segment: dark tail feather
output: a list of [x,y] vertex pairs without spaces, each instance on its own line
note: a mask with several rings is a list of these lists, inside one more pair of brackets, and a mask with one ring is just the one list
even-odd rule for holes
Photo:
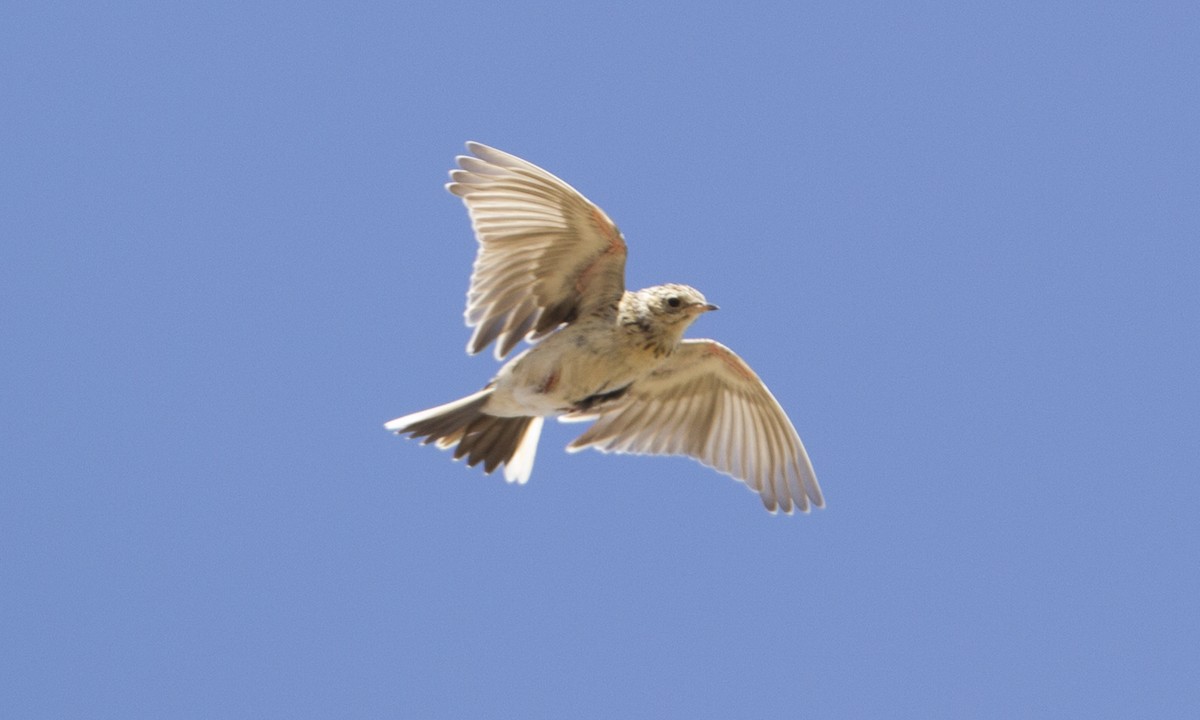
[[384,425],[387,430],[422,440],[423,444],[435,443],[442,449],[455,448],[453,456],[456,460],[465,457],[468,467],[483,463],[485,473],[491,473],[501,465],[505,465],[505,478],[510,482],[525,483],[529,478],[543,421],[542,417],[498,417],[485,414],[482,409],[491,393],[490,388],[450,403],[393,420]]

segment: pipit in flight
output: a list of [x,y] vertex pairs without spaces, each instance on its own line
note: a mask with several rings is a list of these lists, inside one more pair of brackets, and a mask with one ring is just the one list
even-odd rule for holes
[[758,493],[770,512],[823,506],[822,494],[802,442],[781,406],[751,368],[734,352],[712,339],[682,339],[685,329],[702,314],[716,309],[697,289],[668,283],[632,292],[625,289],[626,242],[618,229],[603,211],[558,177],[517,157],[478,143],[466,144],[473,156],[459,156],[446,188],[465,203],[479,243],[464,318],[475,331],[466,349],[474,355],[495,341],[495,357],[501,361],[523,338],[535,344],[505,364],[483,389],[462,399],[387,422],[387,430],[432,442],[490,473],[502,464],[508,482],[524,483],[529,479],[544,418],[596,422],[567,447],[570,452],[590,446],[604,452],[690,456],[741,481]]

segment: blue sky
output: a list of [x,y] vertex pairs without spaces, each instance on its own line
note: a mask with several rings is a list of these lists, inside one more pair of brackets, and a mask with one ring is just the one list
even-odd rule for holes
[[[1200,97],[1196,77],[1200,14],[1194,3],[660,3],[647,7],[542,3],[16,3],[0,9],[0,314],[3,330],[0,418],[0,713],[7,717],[923,717],[1196,717],[1200,710],[1200,482]],[[691,329],[736,349],[768,383],[805,439],[829,506],[808,516],[773,517],[739,484],[685,459],[562,453],[579,426],[547,425],[531,483],[518,489],[381,430],[385,420],[472,392],[497,369],[490,356],[467,357],[461,316],[474,245],[462,205],[441,187],[467,139],[507,149],[564,177],[612,215],[629,240],[628,285],[687,282],[723,308]]]

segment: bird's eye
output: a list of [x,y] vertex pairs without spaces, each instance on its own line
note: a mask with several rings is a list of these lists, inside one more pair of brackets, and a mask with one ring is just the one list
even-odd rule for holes
[[676,308],[680,307],[681,303],[680,297],[672,296],[666,299],[667,305],[672,308]]

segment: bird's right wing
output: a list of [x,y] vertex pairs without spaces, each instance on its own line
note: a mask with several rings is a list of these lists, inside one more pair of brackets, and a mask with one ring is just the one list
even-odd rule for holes
[[[821,508],[825,503],[803,443],[780,405],[751,368],[731,350],[713,340],[685,340],[659,370],[634,383],[618,403],[598,409],[595,424],[568,446],[570,452],[590,446],[604,452],[672,455],[685,454],[737,479],[759,493],[767,510],[791,513],[794,507],[807,513],[810,503]],[[590,419],[591,415],[582,413],[564,416],[567,421]]]
[[475,354],[496,340],[495,356],[502,359],[526,335],[541,336],[587,312],[607,304],[615,308],[624,291],[625,242],[618,228],[601,209],[556,176],[515,156],[475,142],[466,143],[473,156],[459,156],[447,189],[464,200],[480,245],[472,274],[465,319],[475,330],[467,351]]

